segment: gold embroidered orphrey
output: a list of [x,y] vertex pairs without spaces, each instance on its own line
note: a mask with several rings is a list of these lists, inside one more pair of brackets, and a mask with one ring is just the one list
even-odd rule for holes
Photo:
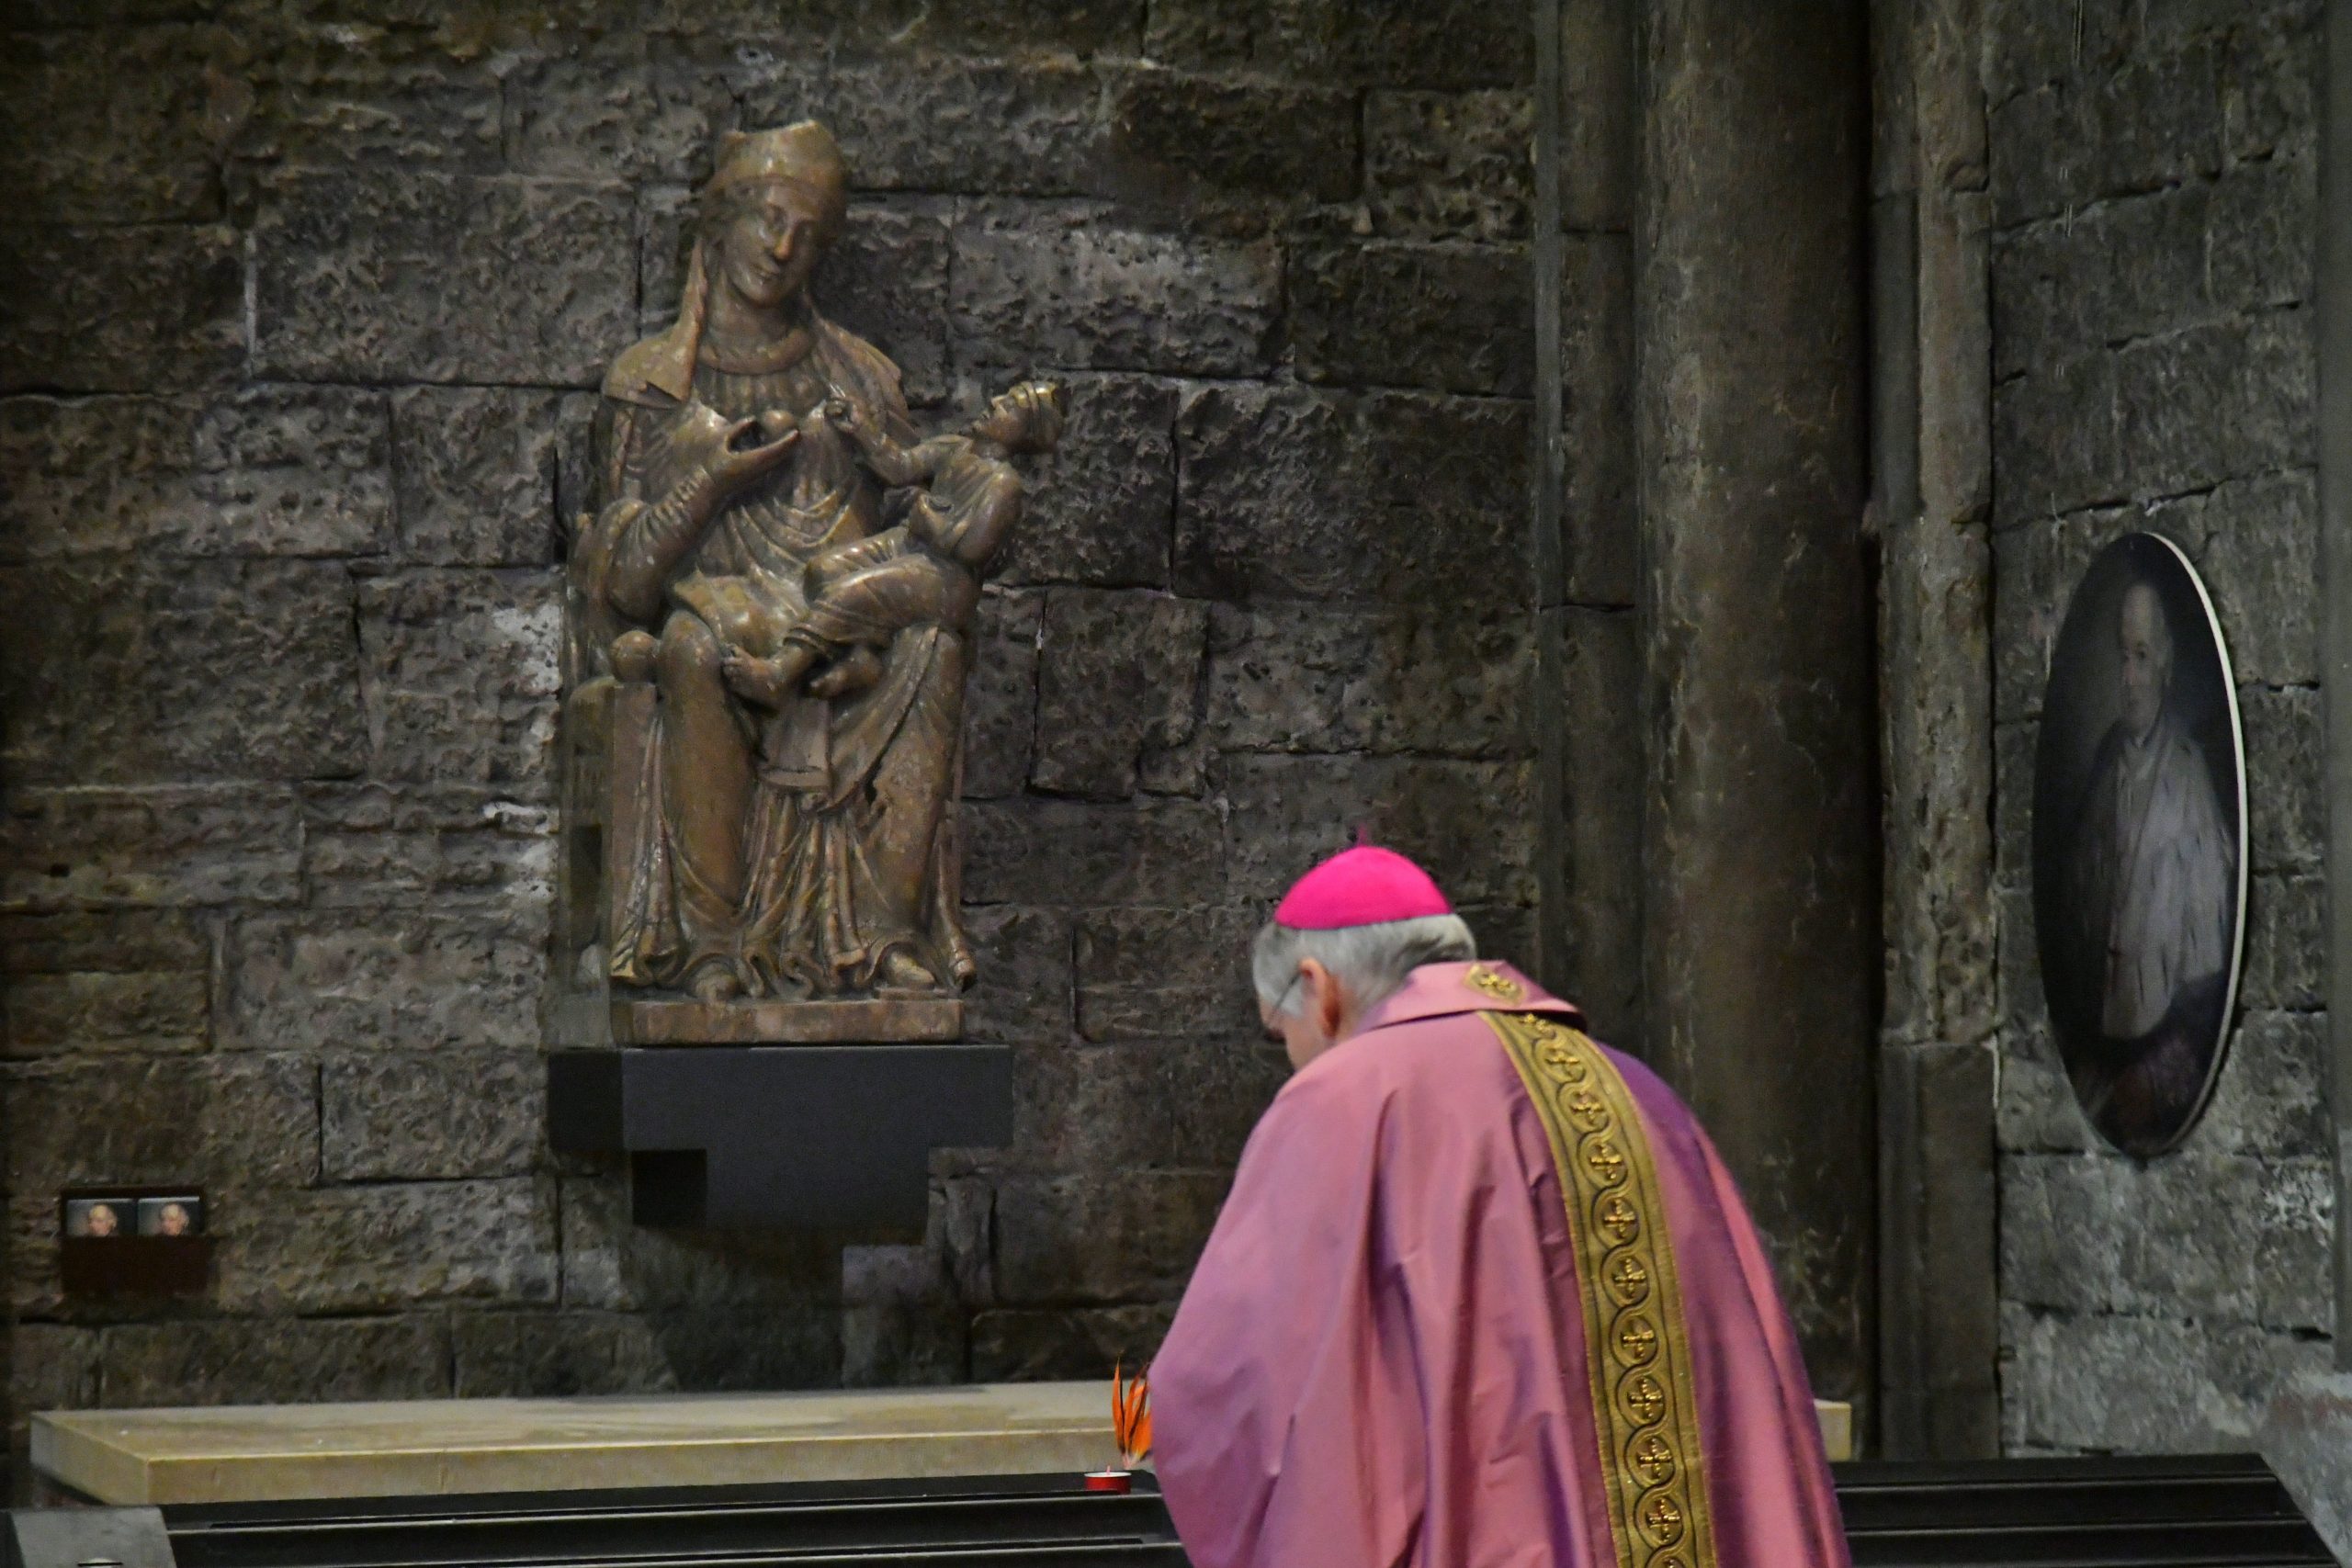
[[1481,1013],[1504,1043],[1544,1123],[1565,1197],[1584,1307],[1587,1353],[1615,1558],[1618,1568],[1715,1568],[1716,1560],[1685,1318],[1655,1166],[1638,1110],[1623,1077],[1602,1051],[1581,1032],[1535,1014]]
[[1464,973],[1463,978],[1466,985],[1490,998],[1508,1002],[1516,1002],[1524,999],[1524,989],[1518,983],[1485,964],[1473,964]]

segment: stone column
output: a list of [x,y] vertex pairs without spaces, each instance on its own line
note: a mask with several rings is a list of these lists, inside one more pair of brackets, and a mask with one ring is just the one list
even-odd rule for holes
[[1743,0],[1648,0],[1641,17],[1641,171],[1636,215],[1636,333],[1646,770],[1644,831],[1645,1048],[1713,1132],[1767,1235],[1821,1395],[1861,1399],[1869,1389],[1873,1292],[1872,1043],[1877,1021],[1878,919],[1873,604],[1865,528],[1865,226],[1870,77],[1862,0],[1779,6]]

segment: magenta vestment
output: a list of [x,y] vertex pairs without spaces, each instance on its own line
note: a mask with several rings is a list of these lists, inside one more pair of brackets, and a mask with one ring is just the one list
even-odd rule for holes
[[1588,1337],[1586,1288],[1545,1119],[1482,1009],[1581,1028],[1579,1015],[1507,965],[1426,964],[1351,1035],[1295,1075],[1275,1099],[1245,1148],[1234,1186],[1151,1374],[1159,1482],[1195,1568],[1836,1568],[1849,1562],[1806,1376],[1762,1246],[1719,1157],[1686,1107],[1642,1064],[1608,1053],[1646,1137],[1679,1285],[1713,1553],[1612,1535]]

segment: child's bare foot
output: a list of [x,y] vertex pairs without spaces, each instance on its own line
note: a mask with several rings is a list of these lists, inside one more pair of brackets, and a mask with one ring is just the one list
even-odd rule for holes
[[805,671],[807,661],[794,659],[789,652],[771,658],[757,658],[738,650],[731,650],[722,659],[722,672],[729,687],[745,699],[771,708],[779,706],[791,694],[793,684]]
[[808,682],[810,694],[820,698],[831,699],[866,690],[880,679],[882,669],[879,659],[871,649],[860,645],[852,648]]

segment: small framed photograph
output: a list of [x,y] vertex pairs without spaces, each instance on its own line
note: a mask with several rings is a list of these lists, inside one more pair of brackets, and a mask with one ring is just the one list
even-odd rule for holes
[[141,1198],[138,1206],[138,1233],[141,1236],[174,1238],[198,1235],[203,1232],[203,1202],[200,1197],[190,1194]]
[[64,1205],[64,1233],[68,1237],[96,1239],[126,1238],[135,1234],[136,1214],[134,1204],[130,1200],[99,1198],[96,1199],[68,1199]]

